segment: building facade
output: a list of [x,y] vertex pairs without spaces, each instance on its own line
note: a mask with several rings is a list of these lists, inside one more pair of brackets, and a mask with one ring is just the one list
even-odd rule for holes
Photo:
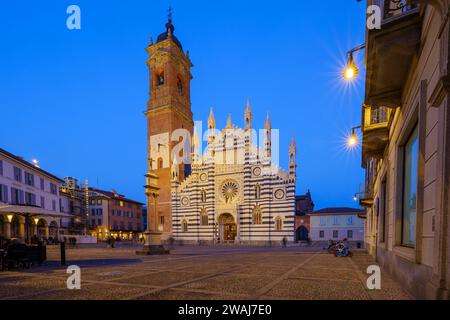
[[307,241],[311,238],[309,237],[310,229],[310,215],[308,215],[314,211],[314,203],[312,199],[309,189],[305,195],[300,195],[296,196],[295,201],[295,239],[297,242],[302,241]]
[[195,135],[193,139],[192,172],[186,179],[180,179],[177,162],[172,167],[172,219],[173,236],[176,241],[195,243],[203,242],[214,243],[243,243],[264,244],[274,242],[281,242],[285,237],[290,243],[294,240],[296,166],[296,146],[293,138],[289,150],[289,172],[283,171],[272,160],[272,128],[269,117],[265,120],[264,148],[258,148],[253,144],[252,113],[249,102],[244,113],[245,129],[240,129],[233,125],[230,116],[225,129],[220,132],[216,130],[215,120],[212,108],[208,122],[208,148],[202,156],[199,152],[199,141]]
[[[170,174],[173,161],[172,151],[176,143],[172,140],[172,136],[179,129],[187,130],[191,135],[193,128],[193,117],[191,109],[190,90],[190,82],[192,78],[190,71],[192,65],[188,52],[184,53],[181,43],[174,34],[174,29],[170,15],[165,32],[159,35],[156,42],[150,39],[150,44],[146,50],[149,55],[147,62],[149,70],[150,92],[146,110],[148,139],[148,171],[154,171],[158,176],[160,189],[158,201],[158,211],[155,215],[152,197],[147,197],[147,205],[150,215],[150,225],[153,231],[162,228],[162,238],[166,239],[172,235],[171,195],[171,179]],[[180,179],[185,178],[185,171],[189,173],[189,166],[180,163],[179,168]]]
[[347,239],[349,243],[362,245],[365,239],[364,234],[364,228],[365,220],[360,217],[364,214],[364,210],[341,207],[335,208],[328,208],[316,211],[310,214],[309,213],[310,221],[310,237],[313,242],[325,243],[331,240],[335,241],[340,240]]
[[60,211],[67,214],[71,217],[61,218],[61,227],[64,228],[64,233],[70,235],[84,235],[88,234],[89,226],[88,215],[87,213],[89,209],[88,196],[86,193],[86,186],[83,186],[77,179],[70,177],[66,177],[63,184],[60,188]]
[[415,298],[430,299],[450,299],[450,277],[450,225],[449,221],[450,201],[450,114],[449,110],[450,96],[450,50],[450,27],[449,18],[450,0],[414,1],[386,1],[373,1],[367,3],[381,6],[383,15],[380,30],[366,30],[366,61],[367,69],[366,92],[362,123],[363,139],[363,165],[366,170],[366,181],[364,193],[360,201],[367,211],[366,230],[366,240],[369,251],[377,260],[379,264],[409,291]]
[[31,163],[0,148],[0,236],[4,238],[19,238],[29,242],[34,237],[49,239],[49,238],[56,239],[60,238],[61,224],[61,219],[69,216],[61,212],[60,207],[60,196],[59,191],[60,187],[64,181],[52,174],[39,168],[37,164]]
[[89,190],[89,223],[91,234],[99,240],[105,240],[111,237],[123,240],[136,240],[140,238],[143,232],[142,221],[142,208],[143,204],[137,201],[127,198],[115,191],[108,191],[91,188]]

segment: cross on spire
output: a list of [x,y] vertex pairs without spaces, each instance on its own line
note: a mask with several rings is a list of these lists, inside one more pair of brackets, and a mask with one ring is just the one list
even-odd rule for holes
[[168,21],[172,22],[170,21],[172,21],[173,8],[170,6],[169,5],[168,12]]

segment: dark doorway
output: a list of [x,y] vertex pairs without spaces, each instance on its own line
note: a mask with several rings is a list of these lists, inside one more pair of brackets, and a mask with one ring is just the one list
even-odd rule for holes
[[309,233],[308,229],[304,226],[300,226],[297,230],[297,240],[300,241],[307,241],[309,237]]

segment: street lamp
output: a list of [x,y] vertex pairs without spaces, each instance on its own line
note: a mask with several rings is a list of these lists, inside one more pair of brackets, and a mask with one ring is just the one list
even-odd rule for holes
[[350,50],[348,53],[348,60],[345,68],[343,74],[344,79],[350,81],[356,78],[359,73],[359,70],[354,60],[353,54],[358,51],[362,50],[365,48],[365,44],[364,44]]
[[353,148],[357,146],[359,142],[359,139],[356,133],[356,129],[360,129],[361,127],[362,126],[358,126],[353,128],[352,127],[351,134],[347,139],[347,145],[349,148]]

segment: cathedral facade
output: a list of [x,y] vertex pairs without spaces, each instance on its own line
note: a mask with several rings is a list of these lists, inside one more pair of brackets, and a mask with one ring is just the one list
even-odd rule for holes
[[[156,208],[152,205],[153,199],[151,195],[147,195],[150,229],[162,232],[162,240],[173,238],[177,241],[196,243],[260,243],[279,242],[285,238],[289,241],[294,241],[296,165],[296,146],[293,138],[289,150],[289,172],[283,171],[272,160],[272,129],[269,117],[265,121],[264,131],[264,146],[256,147],[254,130],[252,128],[252,111],[248,103],[244,115],[245,126],[242,130],[234,126],[229,118],[226,128],[221,131],[216,130],[216,123],[212,109],[208,122],[208,146],[206,152],[200,154],[199,149],[200,144],[197,138],[192,138],[192,151],[180,155],[177,150],[178,138],[173,139],[173,133],[180,129],[188,132],[192,136],[194,125],[190,99],[191,63],[188,51],[184,52],[181,42],[175,36],[170,14],[165,31],[156,40],[150,39],[150,44],[146,49],[149,55],[147,65],[149,69],[150,91],[146,112],[148,133],[148,169],[159,177],[159,195]],[[192,158],[190,164],[185,162],[186,157]]]
[[179,167],[176,162],[172,168],[172,208],[173,236],[175,240],[190,243],[241,243],[258,244],[279,243],[285,239],[290,242],[294,241],[296,169],[296,145],[293,137],[289,149],[289,172],[284,171],[272,162],[272,129],[269,117],[267,117],[262,133],[264,145],[261,149],[253,141],[257,136],[252,128],[252,112],[248,102],[244,116],[245,128],[241,129],[233,125],[230,116],[226,128],[221,131],[216,131],[214,114],[212,108],[208,122],[208,145],[204,154],[199,155],[199,142],[195,134],[192,140],[192,172],[186,179],[179,179]]

